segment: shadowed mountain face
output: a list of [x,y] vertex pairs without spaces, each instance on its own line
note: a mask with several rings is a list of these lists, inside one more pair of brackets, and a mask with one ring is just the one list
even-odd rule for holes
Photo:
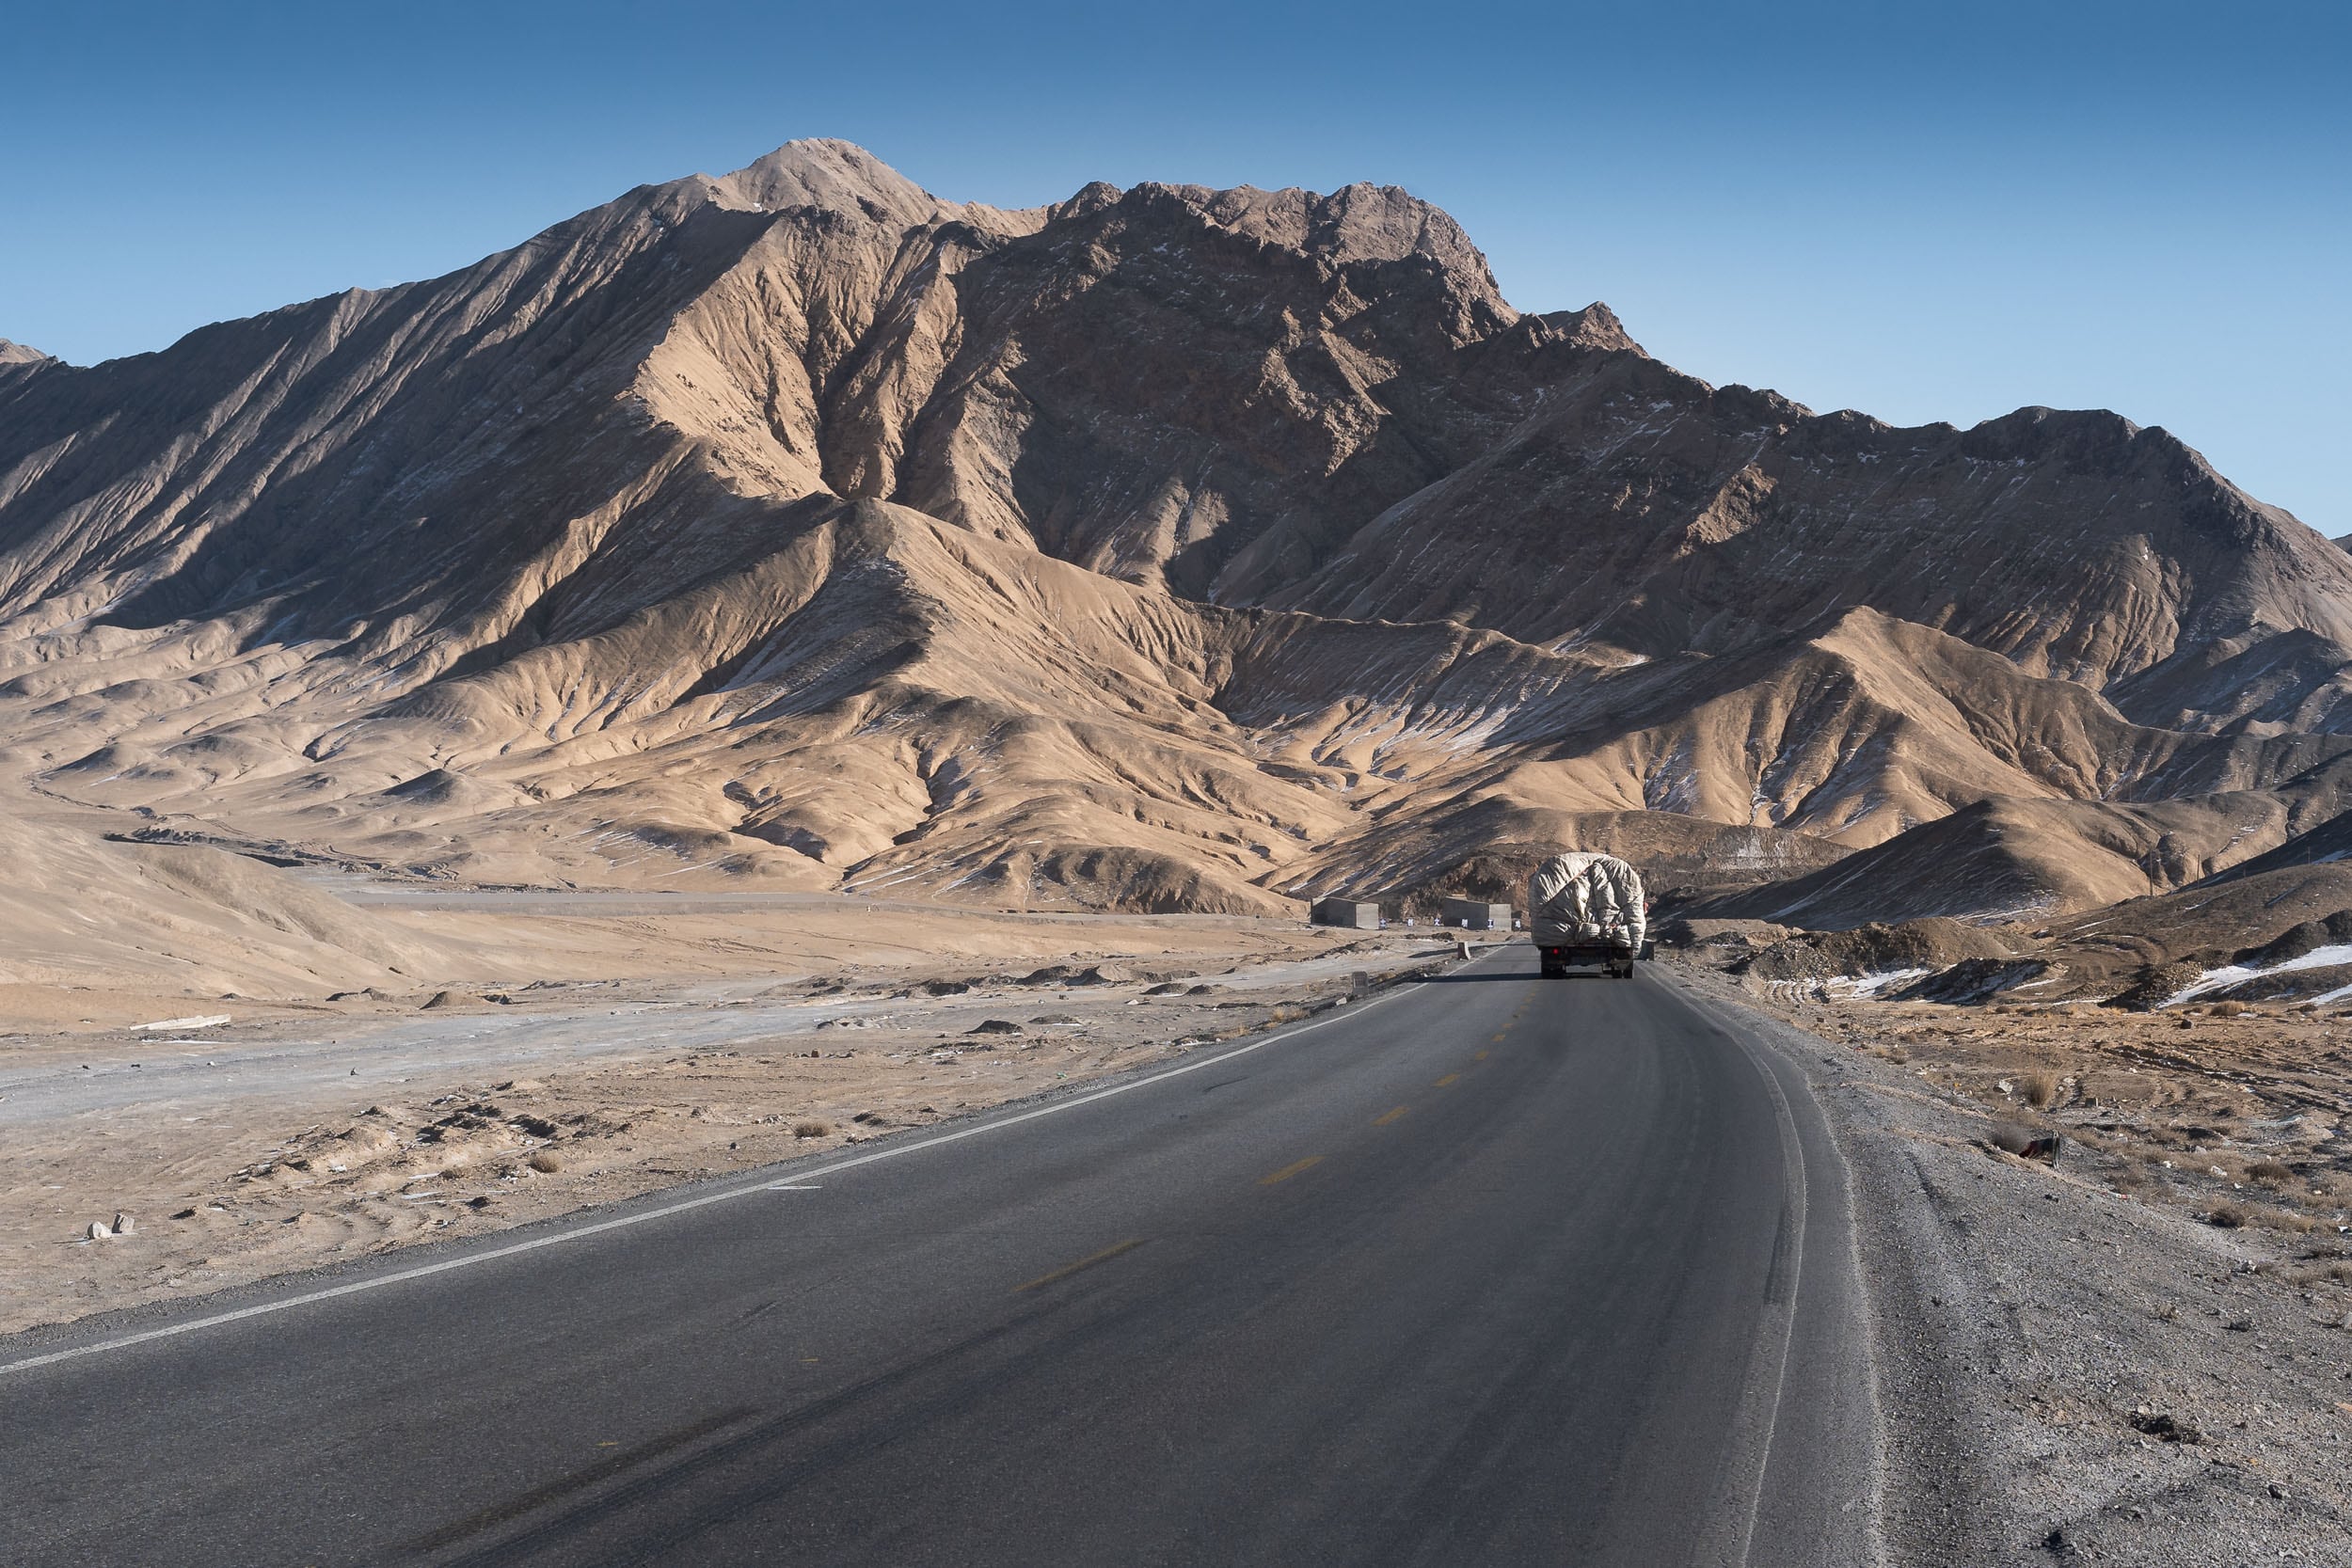
[[2336,760],[2352,750],[2352,556],[2226,483],[2175,438],[2106,414],[2026,410],[1973,429],[1902,430],[1686,376],[1647,357],[1603,306],[1542,317],[1514,311],[1456,225],[1405,193],[1090,186],[1057,206],[1013,213],[937,199],[846,143],[803,142],[732,174],[641,189],[455,275],[203,328],[161,353],[79,369],[0,343],[0,766],[43,790],[151,813],[155,826],[491,879],[896,887],[1012,903],[1273,911],[1310,892],[1484,884],[1557,843],[1626,846],[1715,886],[1832,875],[1851,849],[1946,867],[1982,848],[1999,871],[1931,899],[1940,913],[2045,909],[2165,888],[2263,852],[2334,812]]

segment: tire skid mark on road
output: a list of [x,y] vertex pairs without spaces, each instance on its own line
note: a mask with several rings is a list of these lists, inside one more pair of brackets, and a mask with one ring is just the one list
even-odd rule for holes
[[[609,1490],[575,1488],[559,1499],[564,1508],[505,1538],[474,1545],[444,1568],[485,1568],[513,1561],[560,1540],[576,1539],[582,1530],[596,1530],[634,1508],[678,1490],[693,1476],[718,1470],[806,1433],[869,1400],[918,1386],[993,1348],[1005,1346],[1057,1309],[1041,1306],[948,1342],[913,1361],[865,1378],[798,1406],[769,1413],[704,1445],[681,1444],[660,1457],[663,1463],[620,1475]],[[773,1496],[823,1468],[823,1460],[805,1460],[778,1472],[764,1472],[754,1490],[756,1496]],[[968,1402],[977,1380],[993,1381],[1008,1374],[999,1369],[951,1380],[951,1386],[930,1402],[941,1413]],[[1094,1326],[1095,1333],[1116,1335],[1126,1319],[1115,1314]],[[1032,1358],[1059,1354],[1057,1340],[1020,1354]],[[864,1441],[877,1447],[893,1439],[895,1433]],[[670,1560],[660,1551],[634,1560]],[[697,1534],[702,1525],[689,1524],[684,1534]],[[547,1504],[534,1504],[529,1512],[544,1512]],[[565,1560],[584,1560],[576,1550]]]
[[1098,1252],[1015,1287],[1014,1294],[1041,1289],[1067,1278],[1080,1272],[1114,1259],[1143,1244],[1143,1238],[1131,1238],[1118,1243]]
[[751,1419],[761,1414],[755,1407],[738,1406],[684,1425],[503,1501],[464,1516],[407,1544],[409,1552],[427,1554],[511,1522],[560,1499],[608,1480],[636,1466],[686,1447],[699,1439]]

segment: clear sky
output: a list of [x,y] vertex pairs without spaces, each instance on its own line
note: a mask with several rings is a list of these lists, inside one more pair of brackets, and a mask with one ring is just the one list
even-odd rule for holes
[[1650,351],[1708,380],[1772,386],[1820,410],[1851,405],[1899,422],[1974,421],[2026,404],[2109,407],[2178,433],[2242,484],[2333,535],[2352,527],[2352,5],[2294,0],[1916,0],[1883,4],[1193,5],[605,3],[387,5],[11,0],[0,26],[0,334],[81,363],[161,347],[195,325],[319,294],[444,273],[638,183],[738,166],[788,138],[828,135],[858,141],[938,195],[1019,206],[1062,198],[1092,179],[1332,187],[1358,180],[1404,185],[1451,210],[1484,248],[1514,304],[1541,311],[1606,299]]

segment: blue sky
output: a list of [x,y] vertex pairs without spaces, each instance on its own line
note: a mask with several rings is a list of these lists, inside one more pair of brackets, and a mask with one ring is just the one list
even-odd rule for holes
[[641,182],[737,166],[791,137],[837,135],[862,143],[938,194],[1018,206],[1060,198],[1091,179],[1331,187],[1360,179],[1404,185],[1454,212],[1484,249],[1513,303],[1538,311],[1606,299],[1650,351],[1708,380],[1772,386],[1820,409],[1854,406],[1899,422],[1974,421],[2025,404],[2106,407],[2177,432],[2247,488],[2332,534],[2352,531],[2352,4],[2061,1],[1850,5],[977,5],[532,4],[285,5],[92,0],[0,8],[0,334],[83,362],[160,347],[198,325],[339,290],[440,274]]

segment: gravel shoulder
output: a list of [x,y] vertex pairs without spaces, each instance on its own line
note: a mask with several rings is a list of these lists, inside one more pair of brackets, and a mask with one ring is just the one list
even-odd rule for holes
[[1872,1307],[1886,1463],[1885,1532],[1891,1560],[1908,1564],[2036,1564],[2099,1561],[2187,1568],[2239,1562],[2352,1563],[2352,1300],[2335,1228],[2219,1227],[2197,1217],[2197,1204],[2140,1180],[2133,1153],[2066,1140],[2055,1165],[2001,1151],[1992,1135],[2010,1117],[1890,1044],[1864,1006],[1797,1010],[1805,1025],[1701,964],[1676,965],[1696,994],[1740,1010],[1768,1041],[1804,1068],[1852,1171],[1856,1222]]

